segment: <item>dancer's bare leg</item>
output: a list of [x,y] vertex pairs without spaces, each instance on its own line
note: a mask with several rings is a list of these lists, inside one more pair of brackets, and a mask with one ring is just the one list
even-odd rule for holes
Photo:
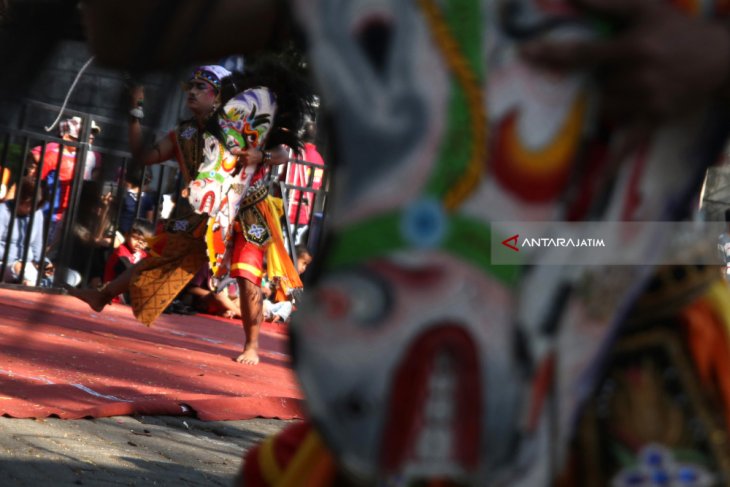
[[133,271],[137,265],[129,268],[112,281],[108,282],[106,285],[99,289],[90,288],[85,289],[67,288],[69,294],[85,302],[96,312],[101,312],[108,303],[116,296],[128,291]]
[[259,344],[258,339],[259,337],[260,325],[263,320],[263,315],[262,296],[260,288],[246,279],[238,278],[239,291],[242,320],[246,339],[243,352],[236,359],[236,361],[243,364],[254,365],[258,364],[259,360],[258,352]]

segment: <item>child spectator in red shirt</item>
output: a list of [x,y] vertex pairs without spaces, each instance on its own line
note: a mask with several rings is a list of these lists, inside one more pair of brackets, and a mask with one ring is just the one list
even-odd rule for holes
[[[128,268],[139,262],[147,256],[147,239],[153,235],[151,224],[143,220],[136,220],[125,237],[125,241],[113,251],[106,263],[104,275],[104,282],[109,282],[122,273]],[[128,301],[123,294],[113,299],[114,302],[118,302],[127,303]]]

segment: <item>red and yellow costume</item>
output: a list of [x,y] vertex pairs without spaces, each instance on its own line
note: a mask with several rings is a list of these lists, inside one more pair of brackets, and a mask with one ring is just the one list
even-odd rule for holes
[[290,289],[303,287],[300,278],[287,252],[282,233],[280,221],[283,211],[282,200],[268,195],[267,187],[262,183],[266,168],[262,166],[255,172],[249,193],[243,202],[239,217],[234,226],[235,233],[230,276],[243,278],[260,287],[264,271],[264,256],[266,256],[266,272],[270,279],[276,278],[280,285],[280,290],[286,294]]
[[335,485],[336,473],[335,463],[332,455],[326,448],[318,434],[307,421],[289,426],[277,435],[270,437],[260,444],[249,450],[246,456],[243,470],[237,485],[249,487],[292,487],[296,486],[327,487]]

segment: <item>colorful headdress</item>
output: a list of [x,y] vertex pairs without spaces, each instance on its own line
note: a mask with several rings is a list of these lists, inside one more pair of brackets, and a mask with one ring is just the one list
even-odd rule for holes
[[232,73],[222,66],[214,65],[208,65],[204,66],[201,66],[195,69],[189,81],[198,80],[202,80],[212,85],[217,91],[221,91],[222,81],[223,79],[231,75]]

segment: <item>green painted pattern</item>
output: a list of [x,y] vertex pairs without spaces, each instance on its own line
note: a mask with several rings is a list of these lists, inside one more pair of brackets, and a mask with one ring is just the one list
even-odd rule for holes
[[468,102],[464,91],[454,84],[447,115],[447,128],[442,142],[440,146],[436,164],[429,180],[425,188],[425,193],[437,198],[442,199],[461,177],[468,167],[471,149],[469,131],[470,122]]
[[[383,257],[412,247],[404,240],[401,230],[402,212],[394,212],[376,216],[345,229],[338,235],[328,255],[327,266],[330,270],[359,264],[375,258]],[[452,79],[452,89],[448,104],[446,130],[440,147],[436,165],[425,188],[424,193],[441,200],[463,175],[468,166],[471,153],[470,109],[465,90]],[[517,285],[521,271],[519,265],[492,265],[490,256],[491,232],[489,226],[474,218],[454,214],[449,216],[447,233],[440,249],[478,268],[504,285],[510,287]],[[481,83],[485,74],[482,45],[482,16],[479,3],[472,0],[449,0],[446,4],[445,18],[457,43],[473,72]]]
[[[461,215],[455,215],[450,219],[449,231],[442,246],[443,249],[467,262],[478,267],[487,274],[495,278],[503,284],[510,287],[516,285],[520,275],[520,266],[514,265],[492,265],[491,260],[491,248],[492,236],[491,229],[481,221]],[[501,243],[501,238],[497,237]]]
[[345,267],[358,264],[373,258],[382,257],[392,252],[408,247],[402,237],[400,229],[401,213],[386,213],[356,224],[346,229],[334,237],[335,241],[327,256],[327,268],[334,268]]
[[[385,257],[393,253],[410,248],[401,235],[401,213],[387,213],[358,224],[338,236],[328,254],[327,268],[331,270],[356,265],[375,258]],[[520,267],[513,265],[492,265],[490,257],[491,232],[488,226],[473,218],[456,215],[449,218],[447,232],[441,250],[477,267],[503,284],[510,287],[516,284],[520,274]]]
[[480,2],[472,0],[447,0],[445,4],[445,16],[449,25],[452,26],[452,32],[472,70],[480,81],[484,79],[485,69],[485,59],[482,47],[484,42],[482,38],[484,22]]
[[206,171],[201,173],[197,176],[196,180],[203,180],[211,178],[221,184],[225,184],[225,177],[220,173],[215,171],[219,170],[221,165],[220,160],[213,171]]
[[[471,153],[471,128],[470,107],[464,88],[452,77],[451,86],[452,90],[447,111],[447,127],[438,153],[436,165],[429,181],[426,185],[425,192],[430,195],[442,199],[455,184],[456,184],[468,167]],[[451,0],[446,2],[445,15],[450,31],[467,61],[472,72],[476,74],[480,83],[485,72],[483,66],[481,12],[479,3],[472,0]]]

